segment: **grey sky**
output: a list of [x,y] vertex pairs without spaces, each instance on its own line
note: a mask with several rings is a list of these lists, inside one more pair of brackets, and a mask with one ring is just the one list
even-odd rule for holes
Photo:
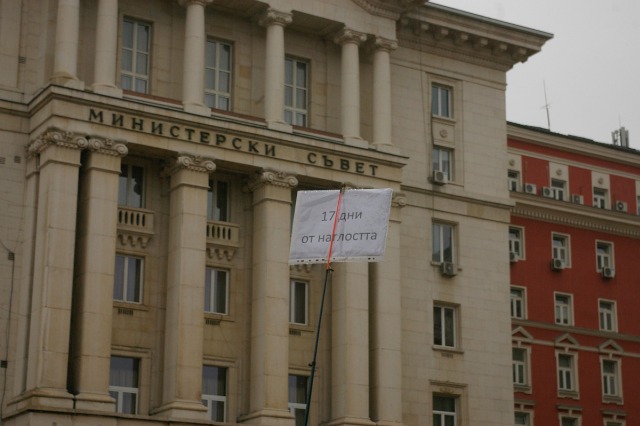
[[600,142],[611,142],[611,132],[623,125],[629,132],[631,147],[640,150],[640,1],[636,0],[448,0],[434,0],[435,3],[554,34],[554,38],[545,44],[541,51],[524,63],[516,65],[508,74],[507,105],[507,119],[514,122],[547,128],[547,119],[543,86],[545,82],[552,131],[584,137]]

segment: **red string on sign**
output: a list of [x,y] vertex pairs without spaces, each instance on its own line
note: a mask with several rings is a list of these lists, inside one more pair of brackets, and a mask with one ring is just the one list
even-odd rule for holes
[[336,209],[336,212],[334,217],[334,221],[332,229],[330,244],[327,259],[326,270],[330,269],[331,258],[332,254],[334,239],[341,205],[343,193],[344,193],[344,188],[342,188],[339,193]]

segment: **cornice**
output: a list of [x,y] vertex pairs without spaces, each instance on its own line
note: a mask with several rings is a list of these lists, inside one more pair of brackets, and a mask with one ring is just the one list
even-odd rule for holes
[[351,0],[370,14],[390,19],[397,20],[402,13],[413,9],[420,6],[425,3],[425,0]]
[[640,218],[633,215],[599,209],[587,206],[547,199],[534,195],[515,193],[511,193],[512,197],[516,202],[511,213],[516,216],[566,225],[582,229],[613,234],[627,237],[640,239]]

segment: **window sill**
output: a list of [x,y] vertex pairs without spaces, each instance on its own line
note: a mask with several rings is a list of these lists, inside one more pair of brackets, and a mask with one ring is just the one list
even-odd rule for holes
[[235,319],[227,314],[223,314],[204,312],[205,325],[218,325],[223,322],[235,323]]
[[619,396],[603,396],[603,398],[602,402],[607,404],[611,404],[624,405],[623,398]]
[[577,391],[559,390],[558,393],[558,397],[561,398],[569,398],[577,400],[581,399],[580,398],[579,394]]
[[532,392],[531,386],[527,385],[519,384],[514,384],[514,392],[519,392],[527,394],[531,394]]
[[289,323],[289,327],[290,335],[299,335],[303,332],[308,333],[314,332],[315,328],[309,325],[301,324]]
[[432,345],[432,349],[435,351],[440,352],[443,357],[452,357],[455,355],[463,355],[464,351],[460,349],[453,347],[440,346],[436,345]]
[[113,307],[116,308],[129,309],[137,311],[147,312],[151,309],[147,306],[140,303],[132,302],[118,301],[114,300],[113,303]]

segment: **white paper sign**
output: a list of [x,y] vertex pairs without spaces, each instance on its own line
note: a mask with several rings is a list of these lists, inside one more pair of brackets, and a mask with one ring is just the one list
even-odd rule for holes
[[323,263],[327,262],[335,221],[336,225],[331,256],[331,262],[362,261],[382,261],[385,248],[392,195],[392,189],[375,189],[359,190],[344,191],[336,223],[336,210],[340,190],[298,191],[293,224],[289,260],[289,264],[310,263]]

